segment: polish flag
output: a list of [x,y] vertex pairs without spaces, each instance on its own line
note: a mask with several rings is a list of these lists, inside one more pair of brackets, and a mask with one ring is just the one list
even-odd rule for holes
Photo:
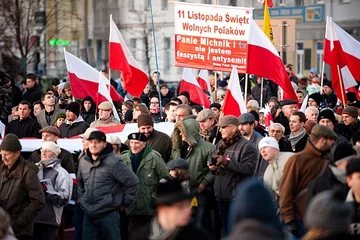
[[233,115],[237,117],[239,117],[242,113],[246,113],[247,112],[246,105],[244,101],[243,96],[240,85],[237,68],[233,67],[230,78],[227,90],[225,96],[222,110],[224,115],[224,116],[229,115]]
[[332,74],[332,83],[334,90],[341,101],[346,104],[347,102],[346,95],[346,91],[351,91],[356,93],[356,88],[352,88],[357,85],[356,79],[360,81],[360,52],[356,50],[360,49],[360,43],[352,37],[336,24],[333,21],[331,17],[327,16],[326,30],[325,34],[324,47],[324,62],[330,65]]
[[300,111],[304,113],[305,115],[305,111],[307,107],[309,96],[309,94],[307,94],[303,100],[301,107],[300,106]]
[[149,82],[149,78],[145,72],[141,68],[130,52],[126,44],[122,35],[113,20],[110,14],[110,26],[109,49],[109,68],[115,70],[121,71],[122,78],[124,82],[124,87],[127,91],[127,92],[136,97],[140,97],[145,87]]
[[179,92],[186,91],[189,93],[190,97],[190,101],[203,106],[206,108],[209,108],[211,104],[210,99],[209,101],[208,97],[203,91],[198,82],[193,74],[191,69],[187,68],[184,68]]
[[247,73],[267,78],[279,85],[283,90],[283,99],[292,99],[298,101],[295,91],[287,74],[285,70],[284,65],[275,47],[261,29],[257,25],[253,19],[250,19],[249,38],[248,42],[247,59]]
[[264,114],[264,116],[265,126],[268,127],[272,124],[273,124],[273,118],[271,114],[271,110],[268,104],[265,104],[265,108],[262,110]]
[[[73,96],[76,98],[85,98],[86,96],[90,96],[94,99],[97,99],[97,95],[99,86],[99,78],[107,83],[109,82],[104,75],[97,70],[80,59],[76,57],[70,53],[64,48],[64,55],[71,87]],[[119,101],[123,102],[124,100],[115,89],[111,84],[110,86],[110,96],[113,101]],[[99,95],[99,102],[108,101],[103,95]]]
[[197,76],[197,81],[202,89],[205,89],[210,92],[210,99],[212,103],[213,101],[213,100],[211,88],[209,81],[209,77],[208,70],[201,70],[199,73],[198,78]]
[[[111,98],[109,91],[108,91],[109,81],[108,82],[102,73],[100,73],[99,80],[98,93],[104,97],[105,97],[106,101],[110,101],[108,102],[112,103],[113,109],[113,113],[115,118],[120,121],[120,118]],[[101,102],[97,102],[97,104],[99,103]]]
[[265,5],[265,1],[267,1],[268,7],[272,8],[273,6],[273,1],[271,0],[258,0],[258,2],[264,5]]

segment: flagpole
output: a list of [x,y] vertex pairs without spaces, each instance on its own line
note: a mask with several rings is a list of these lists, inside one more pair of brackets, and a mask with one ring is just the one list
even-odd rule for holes
[[215,70],[214,74],[215,82],[215,88],[214,93],[215,97],[215,101],[216,103],[218,99],[217,96],[217,92],[218,84],[217,73]]
[[156,39],[154,23],[154,18],[152,8],[152,1],[150,0],[148,0],[150,11],[151,18],[152,24],[152,31],[154,48],[155,56],[156,69],[157,79],[158,81],[157,88],[159,99],[160,116],[161,122],[163,119],[163,115],[162,102],[160,88],[160,78],[159,73],[158,60],[156,43]]
[[321,77],[321,94],[323,94],[323,90],[324,80],[324,71],[325,63],[323,60],[322,62]]
[[261,89],[260,104],[260,108],[262,108],[263,104],[263,86],[264,88],[263,84],[263,80],[264,80],[262,76],[261,78]]
[[244,98],[245,100],[245,104],[247,104],[247,96],[248,82],[248,73],[246,73],[245,76],[245,94]]
[[339,66],[337,63],[337,69],[340,83],[341,93],[342,97],[344,102],[343,103],[344,107],[347,107],[347,103],[345,101],[344,88],[343,90],[344,85],[343,87],[343,81]]

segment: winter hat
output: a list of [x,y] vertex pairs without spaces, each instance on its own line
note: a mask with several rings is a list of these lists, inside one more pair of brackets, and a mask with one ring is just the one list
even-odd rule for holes
[[66,119],[66,114],[63,112],[61,112],[57,114],[55,119],[55,123],[59,118],[63,118]]
[[182,92],[178,95],[178,96],[182,95],[186,97],[190,103],[190,96],[189,92],[185,91],[184,91]]
[[188,169],[188,165],[189,165],[187,161],[188,160],[186,160],[182,158],[180,158],[172,160],[167,163],[166,164],[166,168],[169,170],[176,169],[174,168]]
[[69,103],[65,109],[66,110],[68,110],[73,113],[78,117],[80,112],[80,105],[76,102],[71,102],[70,105]]
[[128,135],[128,140],[137,140],[142,142],[146,142],[147,140],[146,136],[143,134],[138,132],[136,133],[132,133]]
[[87,140],[92,132],[97,131],[98,131],[98,129],[89,127],[84,133],[79,135],[80,137],[85,139]]
[[322,84],[325,86],[327,86],[332,89],[333,89],[332,86],[332,85],[331,81],[326,81]]
[[254,117],[256,121],[259,121],[259,115],[255,110],[251,110],[250,112]]
[[50,150],[51,151],[57,156],[61,153],[61,149],[60,148],[56,143],[49,141],[44,141],[42,145],[42,149],[46,150]]
[[317,104],[319,106],[320,106],[322,99],[322,95],[319,93],[314,93],[310,95],[309,94],[309,99],[313,99]]
[[312,128],[310,138],[313,135],[317,136],[319,138],[323,137],[323,138],[327,139],[331,139],[336,140],[337,138],[337,136],[335,132],[329,128],[329,127],[317,124]]
[[316,68],[311,68],[310,71],[310,73],[318,74],[318,72]]
[[205,109],[201,111],[200,111],[197,116],[196,120],[199,122],[204,121],[208,119],[215,119],[216,116],[215,115],[211,109]]
[[18,138],[15,134],[9,133],[3,139],[0,146],[0,150],[3,150],[12,152],[21,151],[22,147]]
[[47,126],[43,128],[39,131],[39,133],[48,132],[46,133],[51,133],[57,136],[60,136],[60,132],[59,129],[53,126]]
[[115,136],[106,136],[106,141],[111,144],[121,145],[121,141],[119,137]]
[[218,82],[218,86],[223,88],[227,86],[229,84],[225,81],[223,80]]
[[347,164],[346,169],[346,175],[348,176],[355,172],[360,172],[360,159],[358,158],[352,160]]
[[209,108],[209,109],[213,108],[217,108],[219,111],[221,108],[221,104],[217,103],[212,103]]
[[315,121],[311,120],[307,120],[304,125],[304,128],[307,134],[310,134],[312,129],[317,123]]
[[271,147],[276,149],[279,150],[279,145],[275,138],[271,137],[265,137],[263,138],[259,141],[258,148],[260,152],[261,148],[266,147]]
[[102,142],[106,142],[106,136],[104,132],[100,131],[96,130],[98,131],[95,131],[91,132],[88,138],[89,141],[94,139]]
[[358,118],[358,110],[357,108],[352,106],[350,106],[346,107],[343,111],[342,114],[347,114],[351,116],[356,119]]
[[330,153],[333,160],[333,163],[339,163],[345,158],[352,155],[356,155],[356,152],[350,144],[346,142],[340,142],[333,147],[331,153]]
[[313,198],[306,210],[304,220],[306,228],[313,228],[324,229],[328,230],[332,232],[342,232],[347,233],[350,222],[351,222],[352,210],[351,206],[345,203],[345,197],[343,193],[340,189],[336,188],[336,189],[329,191],[325,191],[320,193]]
[[71,87],[70,82],[66,82],[64,85],[64,89],[71,89]]
[[219,127],[224,127],[228,126],[232,124],[232,125],[239,126],[239,121],[235,116],[231,115],[226,115],[228,116],[225,116],[221,119],[217,125]]
[[104,110],[111,110],[113,109],[113,105],[112,103],[108,101],[105,101],[103,102],[98,105],[98,109],[101,110],[99,109]]
[[331,109],[324,109],[320,111],[317,119],[318,123],[321,119],[328,119],[334,124],[336,124],[336,120],[333,112]]
[[244,113],[240,115],[239,120],[239,124],[255,123],[253,122],[255,122],[255,118],[253,114],[249,113]]
[[126,122],[129,122],[133,120],[133,111],[134,110],[130,109],[126,111],[124,118]]
[[159,184],[156,190],[156,197],[155,204],[158,205],[169,205],[186,200],[191,200],[189,199],[193,198],[193,194],[187,193],[183,188],[181,185],[180,181],[170,180],[167,181]]
[[154,124],[153,120],[150,114],[143,113],[139,115],[137,120],[138,128],[142,126],[153,126]]

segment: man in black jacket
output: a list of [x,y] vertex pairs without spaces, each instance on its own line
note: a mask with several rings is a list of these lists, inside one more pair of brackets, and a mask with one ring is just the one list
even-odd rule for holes
[[84,133],[89,126],[83,119],[80,115],[79,117],[80,111],[80,106],[79,104],[75,102],[71,102],[66,108],[66,119],[65,123],[62,124],[59,129],[60,131],[60,137],[63,138],[68,138]]
[[38,77],[34,74],[28,74],[26,77],[26,81],[27,89],[25,93],[23,95],[23,100],[27,100],[32,105],[34,102],[39,101],[41,100],[42,92],[41,87],[40,89],[36,83],[36,78]]
[[171,180],[164,183],[160,183],[156,192],[156,206],[157,214],[150,223],[139,229],[139,231],[133,233],[130,238],[131,240],[144,239],[171,239],[175,240],[190,239],[200,239],[205,240],[210,239],[206,233],[200,230],[190,223],[191,219],[191,201],[192,195],[186,192],[178,181]]

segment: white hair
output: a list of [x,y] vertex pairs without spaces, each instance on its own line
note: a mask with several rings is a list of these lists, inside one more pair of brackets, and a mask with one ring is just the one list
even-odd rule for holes
[[318,115],[319,113],[318,107],[317,109],[315,106],[310,106],[306,108],[305,113],[306,117],[309,113],[310,115],[310,111],[314,111],[317,112]]
[[273,127],[280,127],[283,133],[285,132],[285,128],[282,124],[278,123],[272,123],[269,128],[269,130]]

